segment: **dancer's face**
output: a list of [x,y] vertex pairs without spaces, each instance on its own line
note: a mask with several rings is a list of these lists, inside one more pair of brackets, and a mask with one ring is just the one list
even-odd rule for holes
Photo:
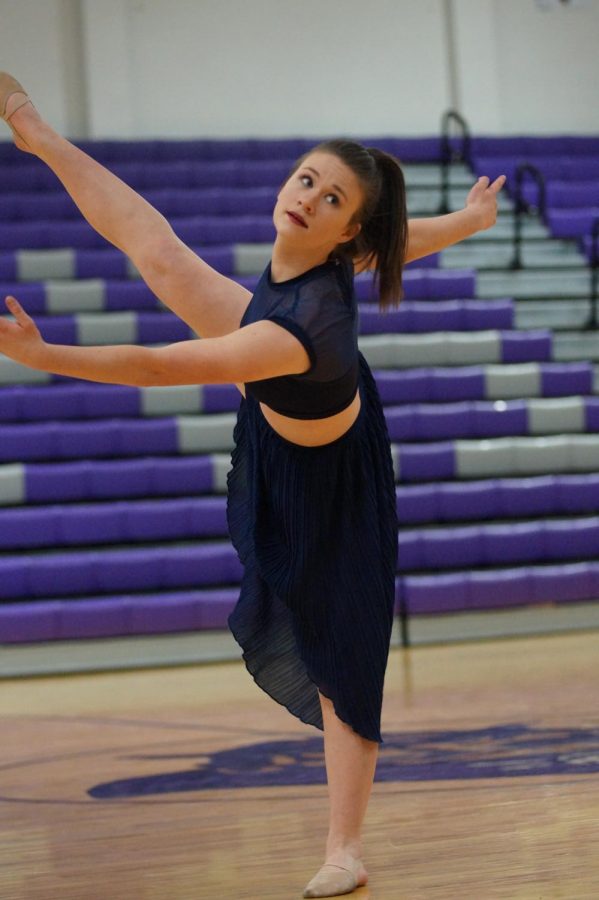
[[314,152],[308,156],[280,190],[273,215],[273,219],[279,238],[296,242],[308,250],[320,249],[328,253],[338,245],[354,239],[361,226],[351,221],[363,203],[363,192],[355,173],[337,157],[325,152]]

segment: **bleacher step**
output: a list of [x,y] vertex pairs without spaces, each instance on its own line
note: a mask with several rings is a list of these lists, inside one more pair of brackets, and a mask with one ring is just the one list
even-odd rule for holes
[[[599,364],[599,337],[597,331],[570,331],[566,333],[557,332],[554,337],[553,348],[553,358],[558,361],[565,362],[580,360],[590,360]],[[599,470],[599,456],[596,464]]]
[[477,296],[481,299],[491,299],[498,296],[507,296],[516,299],[545,299],[555,297],[585,298],[589,296],[589,271],[566,271],[536,272],[524,270],[510,271],[505,270],[500,272],[479,272],[477,276]]
[[563,300],[553,299],[548,301],[538,300],[517,300],[516,305],[515,323],[517,328],[526,330],[547,327],[555,331],[574,330],[584,330],[590,315],[590,301],[581,299]]
[[[440,189],[442,180],[442,169],[440,164],[431,163],[425,164],[401,164],[407,188],[411,189],[417,187],[432,187]],[[461,189],[471,187],[476,178],[469,167],[459,164],[455,164],[450,167],[449,178],[450,189]]]
[[[514,258],[514,251],[512,243],[489,241],[484,243],[469,243],[447,248],[441,255],[441,264],[443,268],[468,268],[509,270]],[[562,241],[548,240],[542,243],[527,241],[522,243],[521,262],[525,269],[586,269],[586,261],[575,244]]]

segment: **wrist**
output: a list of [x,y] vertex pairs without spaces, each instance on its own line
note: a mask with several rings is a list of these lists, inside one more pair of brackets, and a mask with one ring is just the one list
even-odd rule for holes
[[460,212],[466,237],[472,236],[479,231],[484,230],[487,226],[481,214],[475,207],[466,205]]
[[41,338],[28,348],[20,361],[29,367],[45,371],[50,371],[51,359],[50,346]]

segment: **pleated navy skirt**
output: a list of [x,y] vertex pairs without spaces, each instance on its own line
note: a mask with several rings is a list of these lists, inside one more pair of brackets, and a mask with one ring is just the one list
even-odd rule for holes
[[228,480],[228,521],[231,538],[244,568],[239,600],[229,618],[230,629],[242,649],[246,666],[258,685],[302,721],[323,729],[318,691],[333,701],[337,716],[365,739],[381,742],[380,723],[384,681],[393,618],[397,556],[397,521],[394,477],[388,432],[376,384],[364,357],[360,354],[360,380],[361,409],[355,422],[341,438],[321,447],[302,447],[279,436],[264,418],[258,402],[250,396],[241,402],[234,434],[235,445]]

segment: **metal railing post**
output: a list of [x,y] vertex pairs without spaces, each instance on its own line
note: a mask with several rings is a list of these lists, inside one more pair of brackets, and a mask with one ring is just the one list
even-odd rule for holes
[[523,196],[523,183],[526,176],[530,176],[537,183],[538,193],[537,210],[541,217],[545,218],[546,206],[546,192],[544,176],[538,168],[530,163],[522,163],[517,166],[515,174],[514,207],[514,230],[513,245],[514,253],[510,267],[513,271],[522,269],[522,253],[521,249],[522,239],[522,214],[531,212],[531,208]]
[[596,329],[598,325],[598,312],[597,308],[599,299],[598,295],[599,283],[599,216],[594,221],[591,230],[591,266],[590,289],[590,316],[586,326],[587,329]]
[[[461,161],[470,164],[471,138],[468,126],[464,118],[456,110],[448,110],[442,118],[441,149],[441,200],[438,212],[442,214],[450,212],[449,195],[449,173],[451,163]],[[453,121],[461,128],[462,142],[460,148],[452,148],[450,133],[450,126]]]

